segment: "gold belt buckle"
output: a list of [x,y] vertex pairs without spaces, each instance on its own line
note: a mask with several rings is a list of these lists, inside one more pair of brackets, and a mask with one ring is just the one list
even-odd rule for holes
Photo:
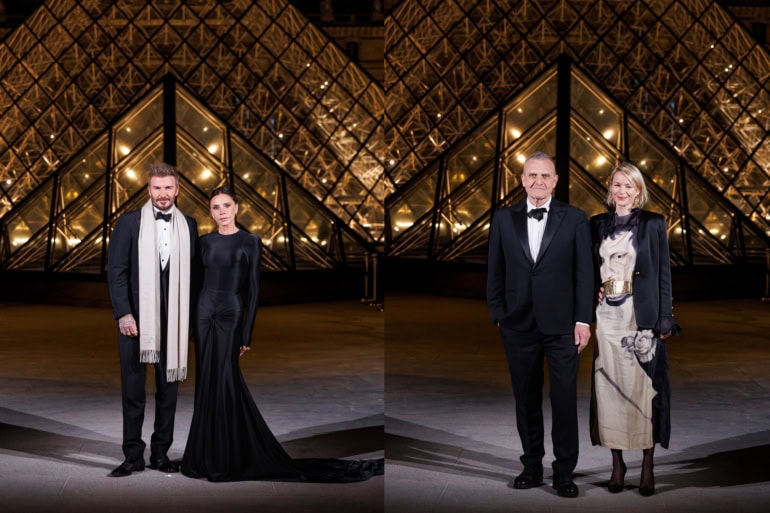
[[608,280],[601,285],[604,289],[604,295],[609,296],[627,294],[632,294],[632,281]]

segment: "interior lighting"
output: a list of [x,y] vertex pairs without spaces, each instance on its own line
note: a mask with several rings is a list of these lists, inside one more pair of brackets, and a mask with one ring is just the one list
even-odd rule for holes
[[511,133],[514,138],[517,139],[521,137],[521,133],[519,130],[515,129],[511,129]]
[[605,139],[609,140],[613,137],[614,133],[615,132],[611,129],[604,131],[603,135]]
[[215,155],[218,150],[219,149],[217,144],[213,144],[208,147],[209,154],[210,153]]
[[127,169],[125,174],[129,179],[136,180],[137,176],[134,170],[132,169]]
[[119,150],[120,152],[123,156],[127,156],[130,152],[131,151],[130,148],[124,145],[125,146],[120,146]]

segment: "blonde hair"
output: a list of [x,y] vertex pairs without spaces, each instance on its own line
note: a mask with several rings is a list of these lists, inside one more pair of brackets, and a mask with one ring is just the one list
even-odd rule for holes
[[630,181],[639,192],[638,196],[635,198],[633,208],[642,208],[647,202],[649,198],[649,194],[647,190],[642,172],[634,165],[626,160],[616,165],[611,172],[607,186],[606,204],[614,209],[615,205],[612,193],[612,185],[613,179],[616,173],[623,173]]

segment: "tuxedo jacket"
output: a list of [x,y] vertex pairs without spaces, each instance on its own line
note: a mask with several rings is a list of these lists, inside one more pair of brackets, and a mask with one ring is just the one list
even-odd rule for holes
[[[139,257],[138,244],[141,215],[141,209],[125,213],[119,217],[110,236],[108,252],[108,283],[113,310],[113,318],[118,319],[124,315],[131,313],[138,322],[139,305],[139,278],[138,265]],[[189,216],[185,216],[189,230],[190,242],[191,273],[190,280],[191,289],[190,294],[190,302],[191,312],[194,308],[199,272],[197,262],[199,257],[197,235],[197,222]],[[161,265],[158,258],[155,265]]]
[[583,211],[552,198],[537,259],[530,254],[527,224],[526,201],[495,212],[491,226],[488,258],[487,299],[492,321],[513,330],[526,331],[536,327],[543,334],[552,335],[573,333],[576,321],[590,324],[592,317],[594,277],[588,219]]
[[[674,327],[672,311],[672,291],[670,265],[670,257],[665,217],[659,214],[641,210],[639,214],[637,232],[637,253],[632,282],[634,313],[639,327],[652,329],[658,334],[668,331]],[[599,249],[603,235],[607,230],[609,224],[614,222],[614,213],[603,213],[592,217],[590,222],[597,291],[601,281],[599,270],[600,262]]]

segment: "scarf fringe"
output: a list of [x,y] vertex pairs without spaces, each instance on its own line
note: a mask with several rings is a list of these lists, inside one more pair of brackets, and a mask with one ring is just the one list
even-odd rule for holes
[[171,369],[167,369],[167,382],[178,381],[184,381],[187,377],[187,367],[180,367],[182,368]]
[[140,362],[145,363],[158,363],[160,360],[160,352],[153,350],[141,350],[140,353]]

